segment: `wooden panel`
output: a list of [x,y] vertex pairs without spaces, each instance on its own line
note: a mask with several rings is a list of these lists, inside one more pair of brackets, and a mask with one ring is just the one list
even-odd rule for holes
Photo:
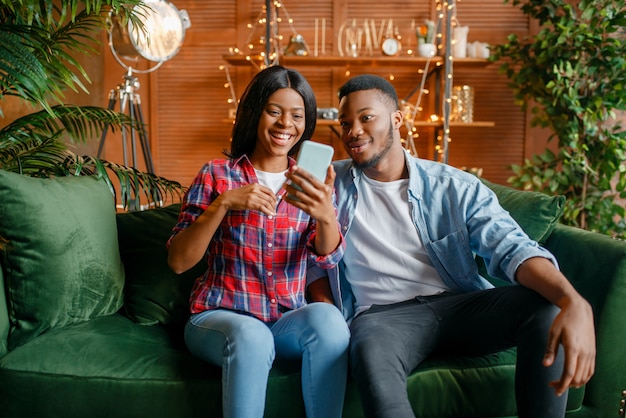
[[[466,84],[473,86],[475,91],[474,120],[490,120],[495,122],[495,128],[454,128],[451,133],[449,164],[460,167],[479,167],[483,169],[483,176],[497,183],[506,184],[506,179],[512,174],[508,167],[512,163],[520,163],[524,157],[524,144],[526,136],[525,117],[518,106],[514,104],[512,92],[507,86],[507,80],[505,76],[498,73],[497,63],[483,69],[470,71],[454,70],[454,85]],[[524,33],[528,32],[528,20],[517,8],[499,1],[462,0],[457,2],[457,18],[462,26],[469,26],[468,42],[478,41],[493,44],[503,42],[511,32]]]
[[[151,98],[153,111],[151,133],[157,174],[188,184],[206,161],[222,156],[222,150],[229,147],[231,125],[225,121],[229,115],[229,109],[235,107],[227,102],[231,95],[224,85],[227,81],[226,72],[220,68],[223,64],[222,55],[226,53],[230,44],[228,40],[236,39],[236,2],[194,1],[176,1],[177,8],[188,10],[192,26],[187,32],[185,42],[179,54],[152,75],[153,94]],[[234,82],[237,83],[237,74],[233,73]]]
[[[231,125],[226,121],[233,106],[227,100],[232,97],[231,89],[226,87],[227,72],[219,67],[225,64],[232,79],[232,90],[239,96],[255,72],[255,68],[229,65],[221,58],[233,47],[242,47],[251,36],[248,24],[254,25],[263,10],[264,0],[239,0],[232,2],[209,0],[177,0],[174,5],[189,12],[191,25],[180,53],[151,75],[141,91],[148,114],[151,144],[157,174],[188,184],[204,162],[221,156],[222,150],[229,147]],[[498,74],[496,65],[483,68],[454,68],[455,84],[469,84],[475,87],[475,120],[493,120],[494,128],[452,128],[449,163],[458,166],[483,167],[485,176],[494,181],[504,183],[510,174],[506,164],[522,161],[526,136],[524,116],[513,103],[512,95],[503,76]],[[312,54],[314,49],[316,18],[318,23],[318,52],[321,56],[321,19],[326,19],[325,55],[336,55],[338,32],[347,21],[369,19],[374,21],[377,29],[391,18],[399,28],[403,41],[403,57],[415,42],[411,26],[435,15],[435,3],[429,1],[409,2],[397,0],[383,2],[379,0],[341,1],[322,0],[317,2],[285,1],[285,9],[279,12],[281,17],[292,17],[292,26],[285,21],[278,27],[285,46],[293,32],[303,34]],[[419,85],[421,64],[413,66],[378,63],[374,66],[296,66],[313,85],[320,107],[337,107],[336,90],[347,78],[358,73],[371,72],[392,79],[400,98],[413,100],[415,87]],[[460,0],[457,6],[457,16],[460,24],[470,26],[468,41],[502,42],[510,32],[526,33],[529,23],[518,9],[499,0]],[[434,129],[419,128],[420,136],[416,144],[420,157],[433,158]],[[335,133],[327,126],[318,126],[314,139],[335,145],[338,157],[346,156]],[[432,105],[434,92],[423,100],[425,105],[424,117],[438,111]],[[264,28],[257,28],[254,41],[263,33]],[[378,50],[374,50],[372,56],[383,57]],[[111,64],[109,59],[105,64],[111,69]],[[361,55],[370,56],[366,50]],[[121,73],[118,66],[114,73]]]

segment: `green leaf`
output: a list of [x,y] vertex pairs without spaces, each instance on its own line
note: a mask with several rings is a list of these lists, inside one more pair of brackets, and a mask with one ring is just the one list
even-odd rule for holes
[[[558,156],[549,150],[527,159],[523,167],[511,167],[514,174],[508,182],[530,189],[543,187],[551,193],[565,195],[567,199],[563,218],[565,223],[577,226],[581,225],[610,235],[625,237],[626,225],[623,208],[613,202],[615,196],[622,195],[625,187],[626,133],[620,123],[615,120],[616,111],[626,111],[626,44],[623,29],[626,25],[626,9],[624,0],[584,0],[579,2],[520,0],[522,11],[536,21],[540,29],[536,34],[494,47],[498,52],[498,62],[507,62],[506,72],[517,103],[525,110],[528,102],[537,104],[531,110],[531,125],[550,128],[549,141],[557,140]],[[612,195],[611,188],[616,186],[616,192]]]
[[0,97],[15,96],[42,109],[21,117],[0,128],[0,169],[37,177],[77,175],[97,175],[104,178],[113,194],[120,190],[120,207],[136,209],[161,205],[167,198],[180,199],[185,189],[178,183],[155,175],[89,156],[77,156],[68,147],[65,141],[84,142],[108,130],[133,129],[140,132],[146,128],[123,114],[99,107],[63,105],[63,92],[67,89],[86,91],[90,80],[75,54],[93,54],[106,24],[106,18],[110,9],[137,24],[141,22],[136,16],[144,7],[140,0],[108,1],[46,0],[0,0]]

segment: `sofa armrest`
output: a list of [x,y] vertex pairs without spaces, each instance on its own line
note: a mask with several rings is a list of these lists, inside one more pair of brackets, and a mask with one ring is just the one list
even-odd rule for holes
[[7,344],[10,325],[8,311],[7,297],[6,292],[6,288],[3,275],[2,265],[0,263],[0,357],[7,353]]
[[545,245],[557,258],[562,271],[575,287],[590,303],[594,310],[597,345],[596,372],[586,388],[584,405],[592,411],[594,416],[603,417],[616,416],[621,398],[621,393],[626,387],[626,358],[625,352],[626,310],[626,241],[618,240],[597,233],[558,224]]

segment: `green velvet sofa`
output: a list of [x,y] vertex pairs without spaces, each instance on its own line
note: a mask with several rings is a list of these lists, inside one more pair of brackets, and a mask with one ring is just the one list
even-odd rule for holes
[[[178,277],[167,268],[165,242],[177,217],[178,205],[132,213],[116,213],[109,190],[103,182],[90,177],[36,179],[0,171],[0,283],[0,416],[8,418],[161,417],[221,417],[221,369],[200,362],[185,350],[181,329],[187,316],[187,297],[193,278],[201,272],[201,265]],[[558,224],[563,202],[561,197],[551,197],[489,184],[509,211],[529,234],[555,253],[565,274],[592,304],[596,315],[598,357],[596,375],[583,389],[570,390],[567,417],[615,417],[626,385],[626,243]],[[514,394],[514,349],[494,355],[476,358],[432,358],[411,373],[408,388],[417,417],[516,417]],[[297,365],[276,364],[270,375],[266,412],[267,417],[305,417]],[[362,411],[354,383],[348,382],[344,417],[361,417]]]

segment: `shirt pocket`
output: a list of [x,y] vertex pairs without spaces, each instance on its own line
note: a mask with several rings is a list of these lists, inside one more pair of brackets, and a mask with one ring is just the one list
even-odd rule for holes
[[309,225],[310,217],[304,212],[292,205],[285,202],[286,210],[285,208],[284,214],[279,215],[276,220],[276,225],[277,229],[286,229],[302,233],[306,232]]
[[225,219],[226,224],[233,228],[238,228],[244,225],[249,224],[250,221],[249,216],[249,211],[243,210],[230,210]]
[[474,261],[473,254],[469,245],[467,237],[461,230],[457,230],[436,241],[431,242],[430,246],[437,260],[432,261],[439,263],[443,269],[452,280],[468,280],[476,276],[476,265]]

